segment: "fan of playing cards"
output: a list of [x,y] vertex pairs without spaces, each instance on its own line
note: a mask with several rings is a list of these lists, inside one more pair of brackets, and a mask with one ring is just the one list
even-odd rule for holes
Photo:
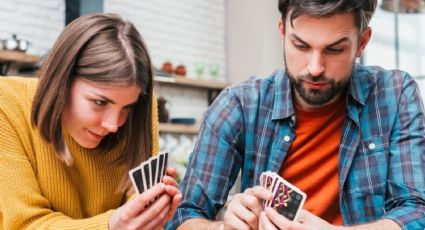
[[307,197],[305,193],[298,188],[282,178],[277,174],[273,172],[267,171],[269,172],[263,172],[260,177],[260,185],[271,191],[274,195],[272,201],[263,201],[263,205],[266,207],[273,207],[276,211],[290,220],[296,221],[300,211],[302,208]]
[[130,170],[129,173],[130,178],[135,189],[139,194],[147,190],[156,184],[162,181],[163,176],[166,174],[166,170],[168,163],[168,152],[164,152],[154,156],[143,162],[138,166]]

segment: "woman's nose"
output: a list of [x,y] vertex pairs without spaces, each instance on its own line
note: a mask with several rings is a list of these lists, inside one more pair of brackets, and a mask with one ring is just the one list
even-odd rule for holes
[[118,114],[109,114],[109,115],[104,117],[103,121],[101,122],[101,126],[106,129],[110,132],[114,133],[117,132],[117,131],[119,127],[119,123],[120,115]]

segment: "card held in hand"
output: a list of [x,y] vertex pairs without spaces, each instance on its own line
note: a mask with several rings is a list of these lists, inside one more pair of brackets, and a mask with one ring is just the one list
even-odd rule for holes
[[290,220],[296,221],[307,197],[305,193],[298,188],[282,178],[278,174],[271,172],[266,172],[262,174],[262,179],[263,183],[262,186],[265,187],[274,194],[273,199],[269,202],[265,202],[265,206],[269,206],[275,209],[276,211]]
[[140,194],[142,193],[156,184],[161,182],[163,177],[166,173],[166,168],[168,164],[168,152],[162,152],[157,155],[153,156],[147,160],[143,162],[138,166],[130,170],[129,173],[130,179],[136,192]]
[[144,192],[143,177],[142,173],[141,168],[139,165],[138,167],[134,168],[129,171],[130,179],[137,193],[139,193],[139,194]]

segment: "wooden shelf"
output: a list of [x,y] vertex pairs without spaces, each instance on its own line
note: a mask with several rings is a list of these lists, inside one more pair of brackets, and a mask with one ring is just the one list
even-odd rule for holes
[[153,81],[159,83],[163,84],[178,85],[197,88],[212,89],[217,90],[221,90],[225,88],[230,85],[229,83],[212,81],[204,80],[191,79],[186,77],[178,76],[155,76]]
[[10,50],[0,50],[0,62],[13,62],[19,64],[34,64],[40,61],[40,57],[34,55],[30,55],[23,52]]
[[171,133],[182,134],[197,134],[199,130],[200,126],[198,124],[190,125],[179,124],[165,123],[159,123],[159,132]]

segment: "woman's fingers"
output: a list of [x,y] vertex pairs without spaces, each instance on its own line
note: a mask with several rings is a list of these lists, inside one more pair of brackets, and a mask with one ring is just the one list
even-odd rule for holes
[[175,195],[172,199],[171,203],[171,207],[167,217],[167,219],[169,219],[173,217],[182,199],[182,195],[179,191],[179,193]]
[[168,195],[164,194],[157,200],[146,209],[139,219],[140,223],[143,223],[143,229],[158,229],[158,227],[162,227],[165,222],[170,209],[170,198]]
[[132,217],[138,216],[145,208],[152,201],[157,197],[164,193],[166,188],[166,185],[162,183],[159,183],[147,190],[141,194],[140,194],[133,200],[131,202],[126,210],[127,213]]
[[162,182],[165,184],[170,185],[176,187],[178,187],[178,184],[174,178],[170,176],[166,175],[163,178]]
[[176,178],[177,177],[177,173],[175,169],[171,167],[167,167],[166,172],[166,174],[172,177],[172,178]]

